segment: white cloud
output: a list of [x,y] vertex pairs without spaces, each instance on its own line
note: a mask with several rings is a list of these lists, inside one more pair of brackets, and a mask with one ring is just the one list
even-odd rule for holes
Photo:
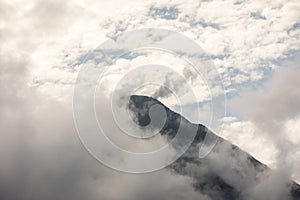
[[[299,12],[297,12],[299,4],[296,0],[287,2],[281,1],[254,1],[235,4],[235,1],[212,1],[202,2],[190,1],[189,3],[164,1],[159,3],[154,3],[150,1],[137,2],[129,1],[122,2],[92,1],[85,3],[77,1],[70,1],[66,3],[54,2],[48,3],[43,1],[36,3],[32,1],[28,7],[10,3],[9,7],[19,14],[16,18],[8,17],[10,21],[18,22],[19,26],[9,26],[5,23],[7,33],[15,32],[14,37],[20,38],[20,44],[7,43],[8,47],[24,49],[34,58],[34,68],[43,69],[41,73],[32,72],[34,77],[42,78],[52,67],[58,66],[61,71],[68,73],[69,64],[85,52],[98,46],[106,37],[122,31],[145,27],[166,28],[185,33],[197,41],[208,54],[208,58],[213,61],[223,76],[225,85],[232,88],[241,83],[260,80],[263,76],[264,68],[271,68],[278,67],[273,61],[286,57],[287,53],[299,49],[299,30],[288,31],[294,24],[299,23]],[[177,18],[165,19],[163,14],[156,12],[156,16],[149,16],[149,9],[153,8],[160,10],[172,7],[178,8]],[[259,13],[266,19],[258,19],[251,17],[251,13]],[[56,19],[47,16],[47,13],[51,13],[52,8],[56,14]],[[49,74],[49,78],[57,85],[57,77]],[[243,71],[243,75],[232,70],[237,69]],[[46,7],[48,12],[41,12]],[[109,13],[118,13],[113,16]],[[56,91],[52,90],[50,95]]]
[[226,139],[235,144],[245,151],[251,153],[251,155],[263,163],[269,166],[274,167],[276,160],[276,156],[277,150],[272,142],[264,137],[260,137],[259,134],[262,130],[257,129],[253,122],[249,121],[233,121],[229,120],[229,122],[225,123],[219,135]]

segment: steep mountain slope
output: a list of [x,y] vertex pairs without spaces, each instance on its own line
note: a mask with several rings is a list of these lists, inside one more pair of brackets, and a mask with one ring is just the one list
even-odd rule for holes
[[[129,108],[133,116],[133,120],[140,126],[145,126],[149,124],[151,120],[149,114],[149,110],[153,105],[158,104],[164,107],[166,111],[167,117],[163,127],[159,133],[167,138],[167,140],[171,140],[176,136],[180,123],[184,123],[184,130],[186,134],[190,134],[191,129],[197,127],[197,133],[189,149],[175,162],[167,167],[175,173],[193,178],[193,186],[195,190],[213,199],[268,199],[277,200],[300,199],[300,186],[272,170],[236,146],[225,140],[217,136],[201,124],[193,124],[177,113],[172,111],[157,100],[150,97],[134,95],[130,97]],[[204,158],[200,159],[198,155],[199,151],[199,147],[207,134],[216,138],[217,142],[212,151]]]

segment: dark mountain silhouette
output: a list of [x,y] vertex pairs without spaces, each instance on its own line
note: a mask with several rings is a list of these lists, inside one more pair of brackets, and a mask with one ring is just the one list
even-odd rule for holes
[[[184,124],[186,134],[189,134],[191,129],[196,128],[197,133],[192,143],[187,151],[175,162],[167,167],[173,172],[182,175],[191,177],[193,180],[193,186],[195,190],[207,196],[211,199],[271,199],[273,200],[278,199],[282,200],[295,199],[300,199],[300,186],[294,182],[287,179],[276,178],[276,173],[247,153],[243,151],[238,147],[223,139],[217,136],[201,124],[192,124],[179,114],[174,112],[155,99],[150,97],[145,96],[131,95],[129,103],[129,109],[133,115],[133,120],[140,126],[144,127],[152,122],[149,115],[149,110],[153,105],[158,104],[164,107],[166,111],[167,117],[162,129],[160,130],[160,134],[165,136],[168,140],[172,140],[176,136],[180,123]],[[199,151],[199,147],[207,134],[216,138],[217,142],[212,151],[205,157],[200,159],[198,155]]]

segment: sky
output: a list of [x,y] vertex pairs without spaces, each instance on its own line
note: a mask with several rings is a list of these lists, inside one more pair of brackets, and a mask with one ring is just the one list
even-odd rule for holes
[[[201,61],[212,70],[212,74],[201,67],[199,73],[184,59],[162,49],[137,49],[113,61],[104,73],[98,88],[98,107],[118,88],[119,81],[127,77],[126,85],[121,87],[123,93],[131,92],[155,97],[174,110],[180,112],[180,106],[184,109],[183,116],[195,123],[201,123],[211,128],[218,135],[223,137],[274,169],[285,172],[294,180],[300,183],[300,95],[299,91],[300,33],[300,4],[299,0],[251,1],[243,0],[181,1],[164,0],[160,1],[130,1],[126,0],[106,1],[86,0],[88,1],[70,0],[65,1],[31,0],[25,2],[14,0],[1,0],[0,5],[0,125],[1,129],[0,152],[2,160],[0,166],[0,196],[4,199],[80,199],[99,199],[99,195],[105,199],[151,199],[165,195],[165,199],[181,198],[192,199],[199,195],[190,186],[191,180],[186,177],[172,174],[166,170],[159,171],[142,176],[123,174],[101,165],[84,148],[78,136],[73,117],[73,93],[80,70],[90,64],[85,56],[90,55],[106,41],[125,32],[151,28],[171,31],[191,40],[201,48]],[[151,74],[150,69],[144,73],[137,71],[137,75],[132,72],[140,66],[153,65],[168,66],[165,71]],[[182,48],[186,44],[171,38],[165,45]],[[223,107],[213,106],[212,100],[221,97]],[[148,87],[141,84],[153,79],[157,81]],[[186,98],[191,90],[195,99]],[[129,91],[131,84],[135,84],[134,91]],[[181,98],[186,101],[182,104],[178,102]],[[213,80],[217,76],[218,84]],[[181,82],[177,77],[183,77]],[[126,182],[126,187],[121,186]],[[161,180],[157,185],[157,179]]]

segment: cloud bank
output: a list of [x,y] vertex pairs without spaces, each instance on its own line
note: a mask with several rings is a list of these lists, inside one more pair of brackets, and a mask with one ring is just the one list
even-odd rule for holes
[[[300,49],[299,1],[202,1],[172,1],[164,0],[159,2],[147,1],[36,1],[0,1],[0,126],[1,130],[0,151],[1,158],[0,169],[0,199],[114,199],[210,199],[207,195],[194,191],[192,178],[176,175],[166,170],[140,176],[119,173],[99,164],[84,150],[78,138],[72,118],[71,99],[73,86],[84,55],[90,50],[96,47],[107,38],[123,31],[147,27],[166,28],[183,33],[200,44],[206,53],[204,58],[214,63],[223,78],[228,94],[239,94],[239,87],[264,79],[268,72],[283,66],[280,62],[294,54]],[[265,180],[272,184],[281,178],[291,177],[299,180],[299,132],[299,90],[298,69],[292,69],[279,69],[265,87],[265,91],[243,94],[234,103],[239,115],[246,115],[247,120],[234,119],[226,128],[229,138],[249,151],[263,157],[262,153],[273,162],[278,174]],[[275,190],[277,185],[269,189],[262,184],[250,191],[258,198],[266,192]],[[199,98],[206,99],[205,89],[200,82],[195,84],[199,91]],[[142,55],[135,58],[136,64],[143,63]],[[252,133],[237,136],[234,133]],[[213,165],[220,170],[218,163]],[[155,55],[153,59],[157,59],[160,55]],[[264,147],[263,153],[259,147]],[[171,105],[173,100],[168,100]]]

